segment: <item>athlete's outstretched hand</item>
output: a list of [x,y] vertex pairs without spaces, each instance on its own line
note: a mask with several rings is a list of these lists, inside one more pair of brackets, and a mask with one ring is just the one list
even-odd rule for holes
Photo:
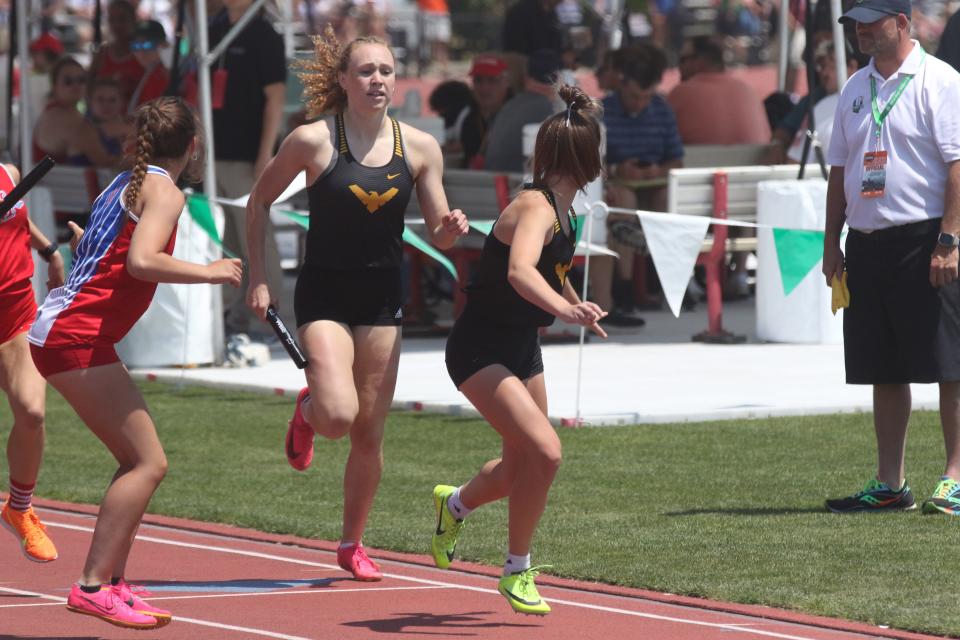
[[272,304],[277,305],[277,300],[272,299],[271,293],[267,284],[265,283],[252,284],[249,286],[246,300],[247,304],[259,319],[265,320],[267,308]]
[[242,276],[242,264],[241,260],[228,258],[215,261],[207,266],[210,284],[227,284],[239,288]]
[[467,234],[469,230],[468,220],[465,214],[459,209],[455,209],[442,217],[441,222],[442,229],[451,235],[458,236],[462,236]]
[[67,222],[68,227],[72,232],[73,234],[69,242],[71,252],[75,253],[84,233],[84,229],[71,220]]
[[593,302],[588,301],[569,306],[565,313],[561,315],[561,319],[572,324],[576,324],[590,328],[594,333],[603,338],[607,337],[606,332],[599,326],[598,321],[608,314]]

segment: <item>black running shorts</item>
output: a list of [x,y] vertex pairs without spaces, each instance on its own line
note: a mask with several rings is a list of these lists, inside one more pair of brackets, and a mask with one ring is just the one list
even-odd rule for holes
[[949,382],[960,381],[960,282],[956,281],[939,289],[932,286],[929,280],[930,262],[940,228],[940,219],[936,219],[865,233],[850,229],[846,242],[846,264],[850,294],[850,307],[844,310],[844,344],[847,384],[893,384]]
[[535,326],[507,326],[494,324],[465,312],[456,322],[449,336],[446,347],[446,364],[449,375],[458,389],[467,379],[488,366],[498,364],[503,366],[519,379],[524,381],[544,371],[539,338],[539,328]]
[[330,320],[350,326],[400,326],[402,322],[402,298],[401,275],[399,269],[330,270],[305,265],[301,268],[296,285],[294,299],[294,309],[298,328],[317,320]]

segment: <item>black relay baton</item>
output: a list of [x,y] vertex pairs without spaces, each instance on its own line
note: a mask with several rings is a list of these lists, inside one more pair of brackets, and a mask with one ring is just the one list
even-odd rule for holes
[[290,333],[272,305],[267,307],[266,318],[271,327],[292,360],[298,369],[303,369],[307,367],[308,361],[294,338]]
[[45,156],[31,171],[24,176],[21,180],[0,203],[0,218],[16,205],[26,194],[29,190],[37,184],[53,167],[57,163],[49,156]]

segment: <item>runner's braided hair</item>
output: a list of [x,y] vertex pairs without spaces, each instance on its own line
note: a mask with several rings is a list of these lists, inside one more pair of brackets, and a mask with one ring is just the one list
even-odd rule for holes
[[[189,149],[191,142],[200,134],[200,126],[196,115],[192,108],[179,97],[166,96],[148,102],[138,108],[135,113],[135,125],[136,139],[135,156],[129,184],[126,189],[124,204],[127,210],[134,210],[138,201],[149,164],[158,159],[177,160],[183,158]],[[189,181],[196,181],[200,179],[199,170],[202,165],[202,154],[199,145],[196,152],[181,175]]]
[[328,24],[322,36],[312,36],[315,49],[313,59],[299,60],[293,64],[298,70],[297,74],[304,86],[303,95],[307,111],[307,117],[311,119],[330,113],[342,113],[347,104],[347,95],[339,83],[338,74],[347,70],[352,52],[359,46],[365,44],[375,44],[383,46],[392,52],[388,43],[376,36],[367,36],[356,38],[345,46],[340,45],[331,26]]
[[571,176],[581,189],[599,176],[602,168],[600,153],[601,133],[599,121],[602,110],[601,105],[579,88],[568,85],[560,85],[557,91],[567,108],[547,118],[539,129],[536,140],[533,162],[533,185],[545,186],[551,176]]

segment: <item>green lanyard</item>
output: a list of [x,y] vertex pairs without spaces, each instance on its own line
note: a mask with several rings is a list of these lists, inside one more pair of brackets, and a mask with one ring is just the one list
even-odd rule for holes
[[[905,74],[900,81],[898,86],[881,113],[877,103],[877,95],[876,78],[872,75],[870,76],[871,86],[871,104],[873,117],[877,126],[876,133],[876,137],[880,139],[883,123],[891,110],[902,94],[906,87],[914,77],[914,74]],[[920,65],[922,65],[925,59],[925,52],[921,47],[921,54]]]

